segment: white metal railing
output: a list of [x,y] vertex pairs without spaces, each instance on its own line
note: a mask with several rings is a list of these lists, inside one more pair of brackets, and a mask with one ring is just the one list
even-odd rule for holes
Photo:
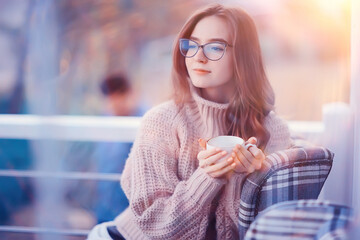
[[[12,115],[2,114],[0,117],[0,138],[7,139],[19,139],[38,140],[42,139],[76,141],[108,141],[133,142],[135,138],[138,129],[140,125],[141,117],[118,117],[76,116],[49,116],[27,115]],[[48,172],[24,170],[0,170],[0,176],[23,177],[59,178],[68,179],[101,180],[118,181],[120,174],[96,173],[72,172]],[[320,139],[325,129],[324,123],[320,122],[293,121],[289,123],[290,130],[295,134],[306,138],[308,136],[314,136]]]
[[[28,115],[16,115],[2,114],[0,117],[0,138],[7,139],[18,139],[39,140],[41,139],[73,141],[105,141],[134,142],[137,131],[140,125],[141,117],[114,117],[82,116],[50,116]],[[21,177],[58,178],[84,180],[100,180],[117,181],[122,174],[95,173],[73,172],[58,172],[22,170],[0,170],[0,176]],[[296,135],[304,137],[313,136],[311,137],[320,138],[325,130],[325,125],[321,122],[293,121],[289,123],[290,130]]]
[[121,174],[100,173],[84,172],[58,172],[44,171],[22,170],[4,170],[0,169],[0,177],[16,177],[47,178],[73,180],[94,180],[115,181],[119,181]]
[[[17,139],[27,139],[31,140],[44,139],[78,141],[114,141],[133,142],[136,136],[137,131],[140,125],[141,117],[114,117],[82,116],[50,116],[28,115],[20,115],[0,114],[0,138]],[[323,122],[319,121],[289,121],[290,130],[301,135],[314,134],[321,134],[325,129]]]
[[42,234],[53,234],[60,235],[79,236],[85,236],[90,232],[87,230],[79,230],[61,229],[36,227],[15,226],[0,226],[0,232],[4,232],[23,233],[30,233],[35,234],[33,233]]
[[74,116],[50,116],[28,115],[12,115],[2,114],[0,117],[0,138],[19,139],[29,139],[33,140],[40,139],[50,139],[67,140],[71,141],[75,140],[80,141],[113,141],[132,142],[135,138],[137,129],[139,128],[141,118],[137,117],[118,117]]

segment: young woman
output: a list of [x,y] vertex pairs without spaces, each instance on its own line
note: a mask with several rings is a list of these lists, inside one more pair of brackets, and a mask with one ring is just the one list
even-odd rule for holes
[[[229,8],[219,5],[211,5],[195,14],[187,21],[177,37],[173,54],[173,67],[174,99],[150,110],[145,116],[122,175],[121,184],[131,205],[112,222],[97,226],[89,235],[89,239],[104,236],[116,239],[238,239],[237,221],[242,183],[247,174],[259,169],[266,155],[278,150],[289,148],[291,144],[289,131],[286,124],[273,113],[274,94],[265,74],[255,25],[251,17],[241,9]],[[220,135],[237,135],[256,145],[248,150],[239,145],[235,147],[230,158],[225,161],[217,161],[227,154],[220,149],[206,150],[205,140]]]

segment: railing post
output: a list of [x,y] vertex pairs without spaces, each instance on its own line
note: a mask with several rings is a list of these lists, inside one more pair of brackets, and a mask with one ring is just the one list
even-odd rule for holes
[[354,113],[354,153],[353,184],[352,193],[353,191],[352,205],[357,212],[360,213],[360,0],[352,0],[351,33],[351,84],[350,103],[352,110]]
[[[57,114],[57,80],[59,73],[59,48],[57,14],[56,1],[38,0],[33,2],[31,23],[29,26],[28,37],[29,41],[28,52],[28,71],[26,81],[27,94],[29,111],[36,114],[48,116]],[[61,219],[65,219],[66,207],[64,203],[64,185],[63,181],[45,181],[41,178],[35,180],[35,190],[36,202],[35,206],[37,226],[51,228],[61,226]],[[36,161],[34,163],[35,170],[46,171],[61,171],[61,164],[60,143],[53,140],[40,139],[40,140],[31,142]],[[44,125],[39,125],[37,130],[40,134],[47,135],[52,126]],[[43,240],[48,239],[49,236],[39,234],[38,239]],[[63,239],[63,236],[52,236],[52,240]]]
[[324,185],[321,193],[319,197],[321,199],[328,200],[340,204],[351,206],[352,198],[352,184],[353,154],[353,114],[349,105],[345,103],[337,102],[323,105],[323,122],[325,126],[324,132],[321,138],[321,144],[331,150],[335,154],[332,169]]

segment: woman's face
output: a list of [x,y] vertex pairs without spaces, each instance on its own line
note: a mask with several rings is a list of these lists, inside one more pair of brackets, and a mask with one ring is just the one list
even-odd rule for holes
[[[194,57],[190,58],[185,58],[185,62],[192,84],[201,89],[201,94],[207,99],[218,102],[227,102],[231,96],[234,90],[233,81],[232,83],[234,65],[232,56],[233,52],[231,47],[227,46],[224,56],[219,61],[212,61],[206,58],[201,47]],[[214,16],[210,16],[204,18],[197,23],[191,35],[190,39],[201,45],[211,42],[224,42],[232,45],[229,28],[224,19]]]

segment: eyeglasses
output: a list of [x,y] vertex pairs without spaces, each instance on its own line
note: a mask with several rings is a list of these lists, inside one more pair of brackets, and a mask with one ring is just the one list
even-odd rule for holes
[[212,42],[201,45],[194,41],[193,40],[181,38],[179,41],[179,45],[180,51],[183,56],[187,58],[191,58],[195,56],[201,47],[206,58],[212,61],[217,61],[221,59],[224,55],[227,46],[231,47],[228,43],[220,42]]

